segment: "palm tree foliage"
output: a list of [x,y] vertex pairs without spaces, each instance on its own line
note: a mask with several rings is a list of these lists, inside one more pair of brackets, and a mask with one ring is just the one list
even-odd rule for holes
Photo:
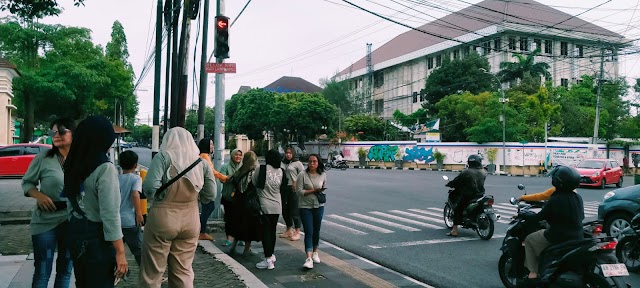
[[540,54],[541,50],[539,48],[529,54],[525,55],[518,53],[514,53],[513,57],[517,58],[517,62],[501,62],[499,66],[501,70],[497,75],[502,82],[510,82],[516,80],[522,80],[526,74],[530,74],[533,78],[538,79],[543,75],[547,81],[551,79],[551,74],[547,71],[550,67],[548,63],[542,62],[535,62],[534,57]]

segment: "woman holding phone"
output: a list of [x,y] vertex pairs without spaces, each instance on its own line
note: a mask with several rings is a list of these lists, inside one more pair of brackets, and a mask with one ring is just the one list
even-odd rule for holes
[[305,233],[304,241],[305,247],[306,259],[303,268],[312,269],[314,263],[320,263],[320,259],[318,254],[318,250],[320,235],[320,230],[324,209],[324,196],[320,194],[325,192],[327,179],[323,164],[318,154],[310,154],[307,169],[299,174],[296,181],[296,192],[299,197],[299,204],[300,216]]

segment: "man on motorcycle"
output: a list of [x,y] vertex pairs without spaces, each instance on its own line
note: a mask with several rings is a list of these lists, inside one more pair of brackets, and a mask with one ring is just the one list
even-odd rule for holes
[[554,245],[573,240],[578,240],[583,239],[584,235],[582,222],[584,218],[584,210],[583,201],[580,195],[573,190],[578,187],[580,182],[580,175],[575,168],[564,166],[560,166],[552,172],[552,184],[556,189],[543,208],[538,214],[527,215],[527,221],[535,221],[546,220],[549,226],[548,229],[535,232],[526,237],[525,242],[525,265],[530,272],[523,286],[526,287],[532,286],[538,276],[538,258],[543,250],[550,245]]
[[482,156],[474,154],[468,157],[468,168],[463,170],[458,176],[445,185],[455,189],[456,197],[458,197],[457,205],[454,209],[454,224],[451,231],[446,236],[458,237],[458,225],[462,224],[463,220],[463,210],[474,200],[480,198],[484,195],[485,191],[484,184],[487,173],[482,166]]

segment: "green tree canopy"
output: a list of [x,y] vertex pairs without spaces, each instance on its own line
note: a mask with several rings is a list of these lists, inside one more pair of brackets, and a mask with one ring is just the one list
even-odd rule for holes
[[534,58],[540,54],[541,50],[539,48],[529,54],[525,55],[518,53],[513,53],[513,57],[515,57],[517,61],[513,62],[508,61],[499,63],[501,71],[498,73],[498,77],[504,82],[508,82],[516,80],[522,80],[527,74],[531,76],[539,82],[541,76],[544,76],[547,80],[551,79],[551,74],[548,72],[549,64],[544,62],[538,62],[536,63]]
[[354,105],[352,97],[350,95],[349,87],[347,81],[338,82],[333,79],[321,79],[320,83],[323,89],[322,94],[327,101],[332,104],[339,108],[343,115],[351,115],[354,109]]
[[426,80],[425,88],[428,101],[432,106],[447,95],[451,95],[460,91],[464,92],[467,91],[473,94],[477,94],[481,92],[490,91],[493,83],[492,76],[486,74],[482,69],[489,71],[489,64],[487,59],[474,52],[462,59],[450,60],[446,56],[441,67],[433,71]]
[[345,119],[344,124],[344,130],[348,133],[354,135],[358,135],[359,140],[364,141],[378,141],[384,139],[385,127],[385,121],[378,117],[362,114],[353,115]]
[[[46,16],[55,16],[60,14],[62,10],[59,5],[57,0],[40,0],[36,1],[32,0],[0,0],[0,11],[8,11],[12,14],[16,15],[21,18],[25,19],[42,18]],[[76,7],[84,4],[84,0],[73,0],[73,2]]]

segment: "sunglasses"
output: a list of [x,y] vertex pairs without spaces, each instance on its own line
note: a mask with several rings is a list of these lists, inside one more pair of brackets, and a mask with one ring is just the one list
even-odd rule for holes
[[63,136],[68,132],[71,131],[68,129],[64,129],[60,130],[50,130],[48,133],[49,136],[52,137],[53,137],[57,134],[62,137]]

